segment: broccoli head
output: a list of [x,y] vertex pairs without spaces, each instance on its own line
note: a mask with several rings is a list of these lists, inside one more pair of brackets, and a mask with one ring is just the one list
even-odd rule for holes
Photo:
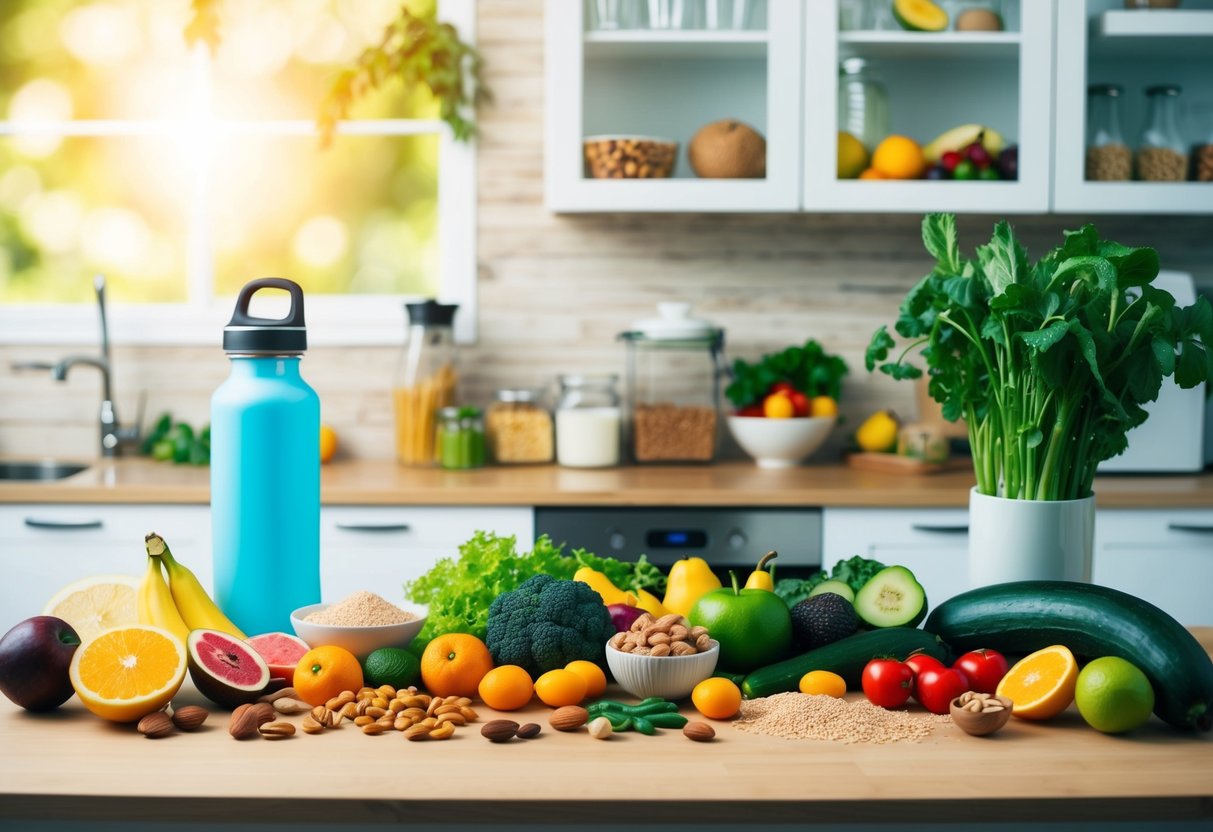
[[605,656],[605,643],[616,631],[599,594],[583,582],[557,579],[543,574],[528,579],[515,590],[498,595],[491,604],[488,616],[486,642],[496,665],[511,664],[521,666],[534,677],[553,669],[562,668],[573,660],[589,660],[603,667]]

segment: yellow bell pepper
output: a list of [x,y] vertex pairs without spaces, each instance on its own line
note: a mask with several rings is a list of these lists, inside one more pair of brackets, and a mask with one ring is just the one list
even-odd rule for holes
[[670,613],[670,612],[655,595],[644,589],[637,589],[636,593],[637,597],[637,606],[641,609],[647,611],[655,618],[660,618]]
[[755,570],[749,576],[745,584],[745,589],[761,589],[774,592],[773,567],[769,572],[766,567],[768,563],[777,557],[777,552],[771,550],[759,560]]
[[662,603],[669,612],[687,616],[695,602],[707,592],[722,587],[721,582],[702,558],[692,557],[675,562],[670,569],[666,593]]
[[603,573],[588,567],[580,567],[573,576],[573,580],[586,583],[602,597],[604,605],[624,604],[635,607],[639,605],[635,596],[620,589]]

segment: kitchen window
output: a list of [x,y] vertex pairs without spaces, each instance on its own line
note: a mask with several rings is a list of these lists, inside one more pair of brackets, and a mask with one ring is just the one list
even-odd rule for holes
[[[7,0],[0,9],[0,343],[93,343],[98,331],[91,276],[99,271],[107,277],[113,340],[129,344],[217,344],[238,288],[252,278],[272,275],[293,278],[306,289],[309,333],[313,344],[396,344],[404,337],[404,300],[433,296],[460,304],[456,336],[471,341],[475,330],[475,152],[468,144],[455,141],[428,93],[390,83],[358,102],[327,148],[321,148],[314,116],[334,74],[379,38],[403,0],[248,0],[220,3],[220,43],[213,55],[201,46],[188,50],[183,33],[190,16],[190,0]],[[474,0],[440,0],[439,16],[471,43],[474,36]]]

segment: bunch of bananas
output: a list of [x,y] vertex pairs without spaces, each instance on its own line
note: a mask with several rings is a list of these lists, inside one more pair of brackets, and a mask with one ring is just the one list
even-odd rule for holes
[[[137,592],[138,622],[163,628],[181,639],[185,644],[191,629],[210,629],[223,631],[243,640],[247,637],[227,618],[210,597],[192,571],[175,560],[163,538],[153,532],[146,536],[147,566],[144,578]],[[166,583],[164,570],[169,575]]]

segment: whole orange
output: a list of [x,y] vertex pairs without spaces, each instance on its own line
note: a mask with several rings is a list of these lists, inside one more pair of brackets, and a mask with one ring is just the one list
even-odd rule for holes
[[595,663],[585,660],[576,660],[566,665],[564,669],[574,673],[583,678],[586,683],[586,697],[598,697],[604,692],[607,685],[607,680],[604,671]]
[[336,453],[337,445],[337,435],[333,428],[327,425],[322,424],[320,428],[319,437],[319,444],[320,462],[323,464],[330,462]]
[[363,672],[359,660],[349,651],[337,646],[327,645],[315,648],[304,654],[296,666],[293,677],[293,685],[302,700],[313,706],[319,705],[347,690],[357,692],[363,685]]
[[876,148],[872,156],[871,167],[889,179],[917,179],[922,175],[926,167],[926,161],[921,147],[913,140],[905,136],[893,135],[884,139]]
[[810,401],[810,412],[813,417],[834,417],[838,415],[838,402],[831,397],[826,395],[813,397]]
[[579,704],[586,696],[587,686],[584,678],[571,670],[561,669],[555,669],[541,675],[535,682],[535,693],[544,703],[552,707],[559,707]]
[[421,658],[421,677],[426,688],[433,696],[477,696],[479,683],[493,667],[492,656],[483,641],[473,635],[461,633],[449,633],[437,637],[427,645]]
[[523,707],[530,702],[533,694],[533,682],[526,670],[516,665],[503,665],[490,670],[479,683],[478,690],[481,700],[489,707],[499,711],[511,711]]
[[738,686],[726,678],[712,677],[699,682],[692,691],[692,703],[703,716],[714,719],[729,719],[739,712],[742,696]]

